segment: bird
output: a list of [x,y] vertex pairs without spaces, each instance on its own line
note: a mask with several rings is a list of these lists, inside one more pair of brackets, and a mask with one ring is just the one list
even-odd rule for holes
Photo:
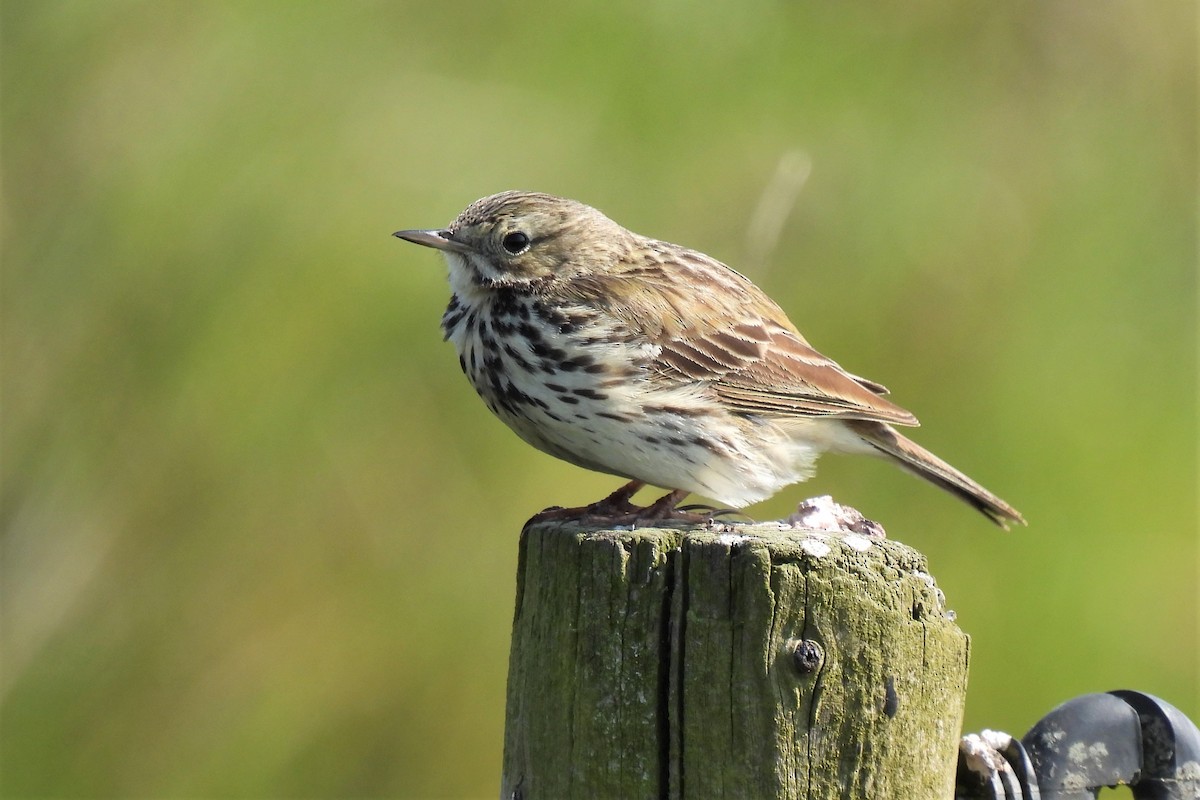
[[[817,457],[825,451],[880,456],[961,499],[1002,527],[1026,522],[1013,506],[895,429],[919,424],[916,416],[890,400],[884,385],[851,373],[812,347],[780,307],[744,275],[702,252],[632,232],[588,204],[548,194],[515,190],[486,196],[468,205],[446,228],[397,230],[394,237],[440,251],[447,262],[451,296],[441,320],[442,333],[455,347],[461,369],[489,409],[531,446],[579,467],[624,478],[629,481],[603,500],[576,509],[549,508],[542,515],[557,519],[580,517],[619,522],[696,518],[692,507],[679,504],[692,493],[740,510],[814,474]],[[646,484],[669,492],[647,507],[631,504],[631,497]]]

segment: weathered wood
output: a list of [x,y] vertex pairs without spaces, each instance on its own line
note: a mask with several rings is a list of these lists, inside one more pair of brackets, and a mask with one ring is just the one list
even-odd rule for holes
[[966,685],[969,639],[954,624],[920,554],[897,541],[783,529],[776,525],[734,525],[711,530],[651,529],[597,532],[548,523],[529,527],[522,533],[515,618],[509,672],[502,797],[526,800],[585,798],[951,798]]

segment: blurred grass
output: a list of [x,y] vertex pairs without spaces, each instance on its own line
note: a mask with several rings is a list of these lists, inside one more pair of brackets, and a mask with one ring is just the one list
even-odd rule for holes
[[506,188],[538,188],[587,200],[638,231],[698,247],[738,266],[754,206],[783,153],[804,151],[814,168],[768,265],[754,274],[817,345],[854,371],[882,381],[926,423],[918,438],[1020,507],[1031,528],[1001,536],[965,509],[884,465],[828,457],[817,478],[757,508],[757,517],[785,515],[800,498],[831,491],[923,550],[974,646],[967,726],[1022,731],[1061,699],[1123,686],[1155,692],[1200,719],[1197,591],[1196,15],[1191,3],[1059,2],[856,4],[622,2],[591,4],[5,2],[0,8],[0,155],[3,169],[2,668],[0,679],[0,788],[7,797],[491,797],[498,777],[517,529],[541,506],[591,501],[616,485],[524,447],[474,398],[436,327],[447,293],[439,260],[388,238],[395,228],[445,224],[471,199]]

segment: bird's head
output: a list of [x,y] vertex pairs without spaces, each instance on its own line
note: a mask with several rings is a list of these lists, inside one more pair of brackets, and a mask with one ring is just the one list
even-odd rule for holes
[[509,191],[479,199],[471,204],[444,230],[398,230],[394,235],[407,241],[441,250],[447,258],[452,283],[484,290],[565,281],[613,268],[630,246],[632,234],[597,210],[580,202],[545,194],[520,191]]

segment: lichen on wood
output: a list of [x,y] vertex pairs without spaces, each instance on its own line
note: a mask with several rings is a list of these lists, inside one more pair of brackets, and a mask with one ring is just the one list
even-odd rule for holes
[[546,523],[523,531],[510,665],[502,798],[696,797],[824,798],[951,797],[967,672],[968,641],[947,612],[922,555],[902,544],[884,539],[796,530],[777,525],[719,525],[709,529],[652,529],[600,531]]

